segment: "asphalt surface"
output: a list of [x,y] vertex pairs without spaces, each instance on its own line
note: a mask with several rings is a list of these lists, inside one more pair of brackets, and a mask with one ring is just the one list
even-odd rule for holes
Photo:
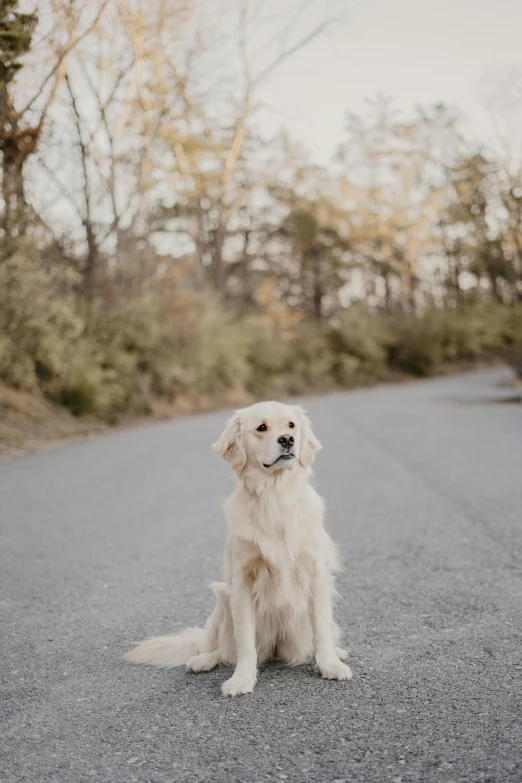
[[274,664],[262,668],[255,693],[231,700],[221,696],[220,685],[230,674],[226,668],[200,675],[130,666],[121,660],[127,641],[203,623],[213,604],[208,582],[218,577],[225,526],[220,504],[233,485],[229,469],[208,446],[220,432],[225,412],[113,433],[0,465],[1,722],[0,781],[58,781],[255,783],[270,780],[325,782],[520,783],[522,776],[522,406],[501,401],[514,391],[500,384],[511,376],[505,369],[307,400],[306,405],[324,448],[316,461],[316,485],[327,501],[327,526],[345,557],[337,613],[350,653],[352,682],[324,682],[309,666],[292,670]]

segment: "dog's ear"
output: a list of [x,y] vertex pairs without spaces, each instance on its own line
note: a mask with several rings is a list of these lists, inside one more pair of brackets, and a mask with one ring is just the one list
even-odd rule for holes
[[307,467],[314,461],[315,453],[321,449],[322,445],[313,432],[310,421],[305,412],[301,406],[296,406],[295,409],[300,425],[301,431],[301,437],[299,459],[302,466]]
[[230,463],[235,471],[241,470],[246,465],[246,453],[242,436],[241,417],[238,411],[227,423],[223,432],[217,441],[211,447],[219,451],[224,460]]

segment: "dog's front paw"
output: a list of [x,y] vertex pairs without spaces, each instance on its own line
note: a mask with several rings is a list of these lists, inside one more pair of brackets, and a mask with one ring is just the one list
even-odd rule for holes
[[318,667],[323,678],[327,679],[346,680],[350,680],[353,676],[350,668],[339,659],[333,659],[335,660],[317,661]]
[[223,683],[222,688],[222,694],[226,696],[234,696],[249,693],[253,691],[256,680],[256,672],[252,674],[234,673],[234,675]]

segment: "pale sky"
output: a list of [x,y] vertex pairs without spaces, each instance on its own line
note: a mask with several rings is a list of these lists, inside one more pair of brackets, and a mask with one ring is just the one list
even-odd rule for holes
[[[274,110],[264,114],[263,122],[268,130],[285,124],[305,145],[319,162],[326,162],[342,139],[345,113],[347,109],[358,111],[363,108],[364,98],[381,92],[396,97],[399,105],[407,109],[418,103],[443,102],[459,106],[468,117],[468,130],[485,141],[489,131],[488,116],[479,99],[480,80],[488,70],[515,65],[522,66],[522,0],[359,0],[333,0],[336,12],[341,12],[343,20],[281,67],[263,89],[263,98]],[[324,14],[329,0],[325,0],[310,13]],[[288,0],[277,0],[280,7]]]

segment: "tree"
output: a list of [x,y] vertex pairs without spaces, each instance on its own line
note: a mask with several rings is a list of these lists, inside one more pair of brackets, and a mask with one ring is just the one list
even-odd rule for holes
[[506,260],[511,264],[512,297],[516,300],[522,301],[522,69],[519,65],[506,68],[500,68],[487,74],[482,83],[482,99],[491,116],[492,136],[491,148],[494,160],[494,165],[490,177],[497,207],[504,212],[505,220],[504,253]]
[[[157,0],[149,4],[121,0],[107,8],[103,25],[97,25],[69,56],[63,85],[59,95],[60,124],[57,131],[41,150],[40,161],[44,175],[61,203],[65,199],[72,208],[75,222],[81,226],[81,240],[78,244],[84,296],[90,301],[109,278],[121,295],[135,277],[146,278],[142,270],[132,269],[136,245],[143,245],[144,264],[151,251],[148,195],[155,185],[151,174],[157,152],[155,146],[161,124],[170,120],[162,82],[169,55],[178,47],[188,16],[185,0]],[[111,266],[102,268],[109,255]],[[51,207],[48,219],[53,220]]]
[[[176,112],[177,122],[164,124],[159,133],[166,149],[174,155],[173,170],[167,175],[173,189],[174,208],[163,211],[166,218],[173,219],[180,230],[190,237],[194,247],[194,282],[200,288],[209,284],[222,294],[226,293],[228,272],[227,263],[230,241],[235,239],[238,223],[257,186],[247,172],[255,155],[253,149],[260,146],[253,122],[257,110],[259,88],[281,65],[321,33],[330,22],[326,20],[292,40],[297,22],[310,3],[305,2],[290,11],[289,18],[281,17],[279,34],[274,38],[272,30],[263,42],[257,33],[264,28],[263,3],[241,0],[234,24],[232,38],[217,50],[209,43],[214,31],[205,39],[204,33],[197,37],[180,86],[178,68],[171,69],[176,83],[170,91],[182,113]],[[202,78],[201,63],[206,63],[205,74],[211,75]],[[222,48],[228,53],[227,61],[222,61]]]
[[[98,0],[94,4],[86,0],[83,6],[74,0],[70,3],[63,3],[58,0],[49,0],[52,15],[50,27],[47,15],[41,15],[46,19],[41,32],[38,50],[33,51],[31,43],[38,19],[35,14],[20,14],[17,10],[18,4],[10,0],[3,2],[0,20],[2,36],[0,40],[3,56],[0,85],[0,140],[2,156],[2,183],[4,206],[3,223],[5,251],[9,253],[16,238],[25,234],[27,226],[27,209],[24,184],[24,167],[29,157],[36,151],[48,113],[65,74],[65,64],[67,56],[81,40],[86,37],[97,23],[108,1]],[[33,78],[29,91],[16,90],[16,77],[22,66],[21,59],[25,62],[24,70],[31,74]],[[35,62],[26,64],[27,54],[34,54]],[[14,42],[8,46],[8,39]]]
[[18,115],[14,107],[10,91],[11,83],[22,66],[20,59],[29,51],[37,20],[36,14],[25,14],[18,12],[18,0],[3,0],[0,10],[0,150],[2,157],[3,191],[4,207],[3,221],[4,241],[8,247],[10,239],[16,231],[23,232],[25,225],[25,205],[22,174],[23,162],[34,149],[36,144],[37,131],[33,128],[20,128]]
[[298,309],[317,320],[322,320],[337,312],[340,306],[342,290],[349,280],[351,269],[348,240],[343,233],[343,215],[328,197],[309,197],[297,195],[294,190],[287,188],[278,191],[277,195],[280,205],[284,207],[286,213],[278,226],[268,234],[269,239],[268,250],[273,249],[269,259],[268,273],[276,279],[281,299],[289,306]]
[[340,183],[340,198],[346,209],[350,226],[349,237],[355,262],[359,266],[365,298],[374,306],[381,306],[388,312],[413,313],[427,304],[434,292],[434,271],[444,252],[440,242],[439,215],[447,188],[446,169],[459,154],[461,140],[457,131],[457,119],[442,105],[426,109],[418,108],[413,117],[404,120],[387,97],[379,96],[368,103],[367,111],[363,115],[349,114],[347,126],[348,141],[341,147],[338,157],[344,168]]

